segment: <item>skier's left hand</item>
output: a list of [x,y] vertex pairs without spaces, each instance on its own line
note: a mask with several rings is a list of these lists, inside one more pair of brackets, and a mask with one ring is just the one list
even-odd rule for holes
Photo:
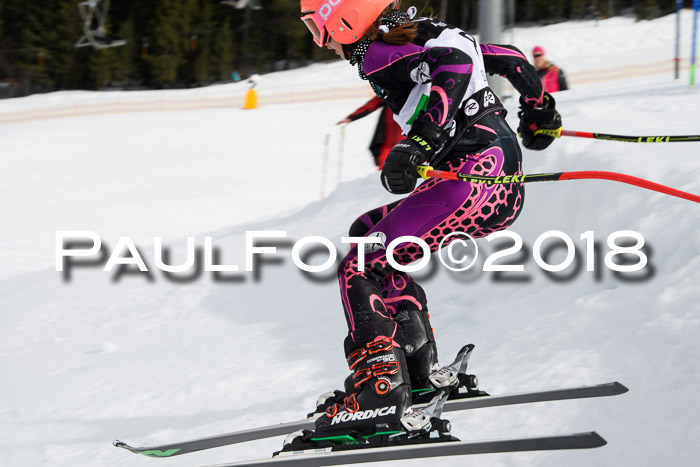
[[520,123],[518,127],[518,133],[522,139],[523,146],[529,149],[536,150],[542,150],[548,147],[555,139],[561,135],[562,123],[560,115],[555,108],[555,100],[549,93],[545,93],[543,97],[543,102],[541,106],[532,106],[528,104],[521,98],[520,103],[520,111],[518,115],[520,118]]

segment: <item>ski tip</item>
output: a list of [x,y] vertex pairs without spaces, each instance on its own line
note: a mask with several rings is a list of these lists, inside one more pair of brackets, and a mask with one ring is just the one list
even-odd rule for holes
[[580,447],[590,448],[594,448],[601,447],[607,445],[607,441],[601,436],[597,432],[593,431],[594,432],[578,433],[572,435],[580,439],[585,440],[585,445]]
[[133,447],[122,441],[116,439],[111,443],[116,447],[117,447],[128,450],[132,452],[135,452]]
[[625,385],[621,383],[616,381],[616,382],[611,383],[614,387],[616,391],[615,393],[616,395],[620,394],[624,394],[630,390]]

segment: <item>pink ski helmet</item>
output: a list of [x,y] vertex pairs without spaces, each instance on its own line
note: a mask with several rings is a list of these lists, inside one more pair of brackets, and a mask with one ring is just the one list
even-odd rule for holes
[[386,7],[393,4],[394,8],[399,0],[300,0],[301,12],[301,18],[312,34],[315,42],[319,47],[325,46],[331,38],[341,44],[351,44],[360,40]]
[[533,57],[537,57],[544,56],[545,54],[545,50],[540,46],[535,46],[532,51],[532,53]]

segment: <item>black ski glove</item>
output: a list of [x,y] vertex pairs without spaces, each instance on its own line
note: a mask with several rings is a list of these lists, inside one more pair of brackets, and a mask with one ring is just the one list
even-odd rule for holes
[[518,133],[521,137],[523,146],[529,149],[536,150],[542,150],[546,148],[561,134],[562,124],[561,118],[555,107],[555,100],[549,93],[545,93],[543,97],[543,102],[542,106],[534,107],[525,103],[521,96],[520,103],[520,111],[518,115],[520,119],[520,123],[518,129]]
[[410,139],[406,139],[401,141],[394,146],[387,156],[382,169],[381,176],[382,184],[387,191],[394,194],[403,194],[410,193],[415,187],[417,180],[417,166],[426,161],[428,157],[416,142]]
[[447,133],[430,121],[418,118],[414,124],[406,139],[399,142],[393,147],[387,156],[381,172],[381,181],[386,190],[394,194],[403,194],[410,193],[415,187],[417,180],[417,166],[431,159],[432,155],[442,146],[447,138]]

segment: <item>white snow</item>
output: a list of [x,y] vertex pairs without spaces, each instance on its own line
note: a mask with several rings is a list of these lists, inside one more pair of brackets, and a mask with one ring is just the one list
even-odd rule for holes
[[[264,76],[257,89],[263,106],[253,111],[240,110],[245,82],[193,90],[104,93],[64,92],[0,101],[0,369],[0,465],[187,466],[266,456],[281,445],[281,437],[158,461],[112,448],[114,437],[139,445],[181,440],[300,418],[311,409],[317,395],[341,385],[347,371],[341,351],[346,327],[332,270],[308,280],[291,262],[289,243],[280,246],[277,263],[260,264],[258,274],[240,273],[237,280],[215,281],[210,273],[177,283],[153,267],[153,238],[160,235],[173,250],[173,263],[184,260],[185,238],[212,236],[224,262],[242,264],[245,231],[285,230],[291,242],[308,235],[322,235],[338,243],[355,217],[394,198],[382,189],[366,148],[377,117],[366,118],[348,126],[341,165],[339,131],[333,124],[362,104],[369,94],[352,67],[338,62]],[[452,274],[440,265],[432,278],[421,272],[441,355],[446,362],[463,343],[476,343],[471,365],[486,391],[499,393],[621,381],[631,392],[615,398],[487,409],[448,415],[461,440],[597,431],[610,442],[605,448],[583,451],[482,455],[472,461],[482,466],[692,465],[700,454],[700,419],[700,315],[700,205],[610,181],[571,181],[528,185],[524,211],[512,228],[529,248],[544,231],[560,230],[574,239],[581,262],[586,258],[581,233],[593,231],[605,254],[607,236],[618,230],[639,231],[650,248],[650,279],[636,282],[623,281],[598,263],[599,275],[581,270],[571,281],[551,281],[527,255],[521,281],[497,281],[491,273]],[[678,82],[672,80],[673,16],[647,23],[623,18],[514,30],[512,41],[526,52],[537,43],[572,76],[595,69],[668,60],[664,73],[582,84],[556,96],[566,129],[627,134],[698,134],[700,94],[689,86],[686,70]],[[700,195],[700,165],[695,144],[629,144],[563,137],[543,153],[525,151],[525,173],[589,170],[618,171]],[[153,273],[115,276],[94,266],[73,269],[69,281],[54,269],[55,231],[88,230],[97,232],[111,252],[120,237],[132,237]],[[320,199],[325,134],[332,133],[326,172],[326,198]],[[688,57],[691,11],[683,11],[683,55]],[[446,458],[439,465],[464,465],[464,458]],[[511,98],[509,122],[515,127],[517,110]],[[483,239],[479,247],[494,251]]]

